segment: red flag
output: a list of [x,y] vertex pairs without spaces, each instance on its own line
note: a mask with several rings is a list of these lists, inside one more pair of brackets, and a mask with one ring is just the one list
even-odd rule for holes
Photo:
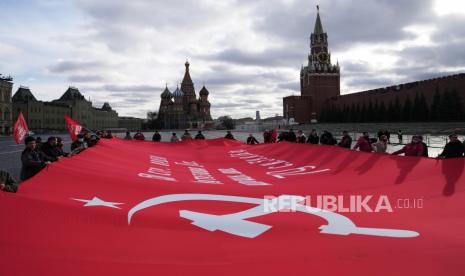
[[77,136],[81,131],[83,127],[79,123],[75,121],[67,115],[66,114],[64,118],[65,120],[67,125],[68,131],[70,134],[72,140],[75,141],[77,138]]
[[279,143],[250,146],[223,139],[177,143],[160,143],[128,141],[115,138],[111,140],[101,139],[99,144],[76,156],[53,163],[33,178],[23,183],[18,194],[3,194],[0,199],[0,261],[0,275],[300,275],[361,275],[394,276],[415,275],[428,276],[437,275],[465,276],[465,207],[465,159],[441,160],[362,153],[331,146],[317,146],[306,144]]
[[27,124],[23,115],[21,111],[18,116],[18,118],[14,125],[14,130],[13,128],[14,135],[14,139],[16,143],[16,144],[20,144],[24,138],[28,135],[29,131]]

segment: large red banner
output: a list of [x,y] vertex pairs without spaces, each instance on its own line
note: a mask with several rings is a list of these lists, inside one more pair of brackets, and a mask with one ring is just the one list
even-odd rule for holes
[[21,185],[19,194],[0,194],[0,275],[465,275],[465,191],[464,159],[445,160],[360,153],[334,147],[284,143],[250,146],[222,139],[179,143],[155,143],[115,139],[101,141],[99,145],[71,158],[62,159]]

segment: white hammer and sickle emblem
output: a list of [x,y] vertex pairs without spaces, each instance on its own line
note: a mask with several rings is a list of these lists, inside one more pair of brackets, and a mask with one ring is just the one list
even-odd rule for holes
[[130,225],[133,217],[137,212],[150,207],[172,202],[185,201],[220,201],[244,203],[257,204],[257,206],[241,212],[222,215],[216,215],[196,212],[185,210],[179,210],[180,217],[191,220],[193,225],[209,231],[214,231],[219,230],[234,235],[249,238],[254,238],[262,234],[273,227],[272,226],[260,223],[249,221],[247,219],[266,215],[286,209],[288,210],[301,212],[317,216],[326,220],[328,224],[319,227],[320,233],[338,235],[347,235],[354,234],[376,236],[399,238],[408,238],[420,236],[418,232],[408,230],[377,228],[358,227],[348,218],[340,214],[321,209],[299,204],[299,203],[287,206],[280,206],[280,209],[270,210],[265,206],[276,206],[276,202],[282,197],[290,198],[293,202],[302,202],[306,198],[299,196],[283,196],[271,199],[266,199],[232,196],[204,194],[172,194],[153,198],[140,203],[131,209],[128,214],[128,224]]

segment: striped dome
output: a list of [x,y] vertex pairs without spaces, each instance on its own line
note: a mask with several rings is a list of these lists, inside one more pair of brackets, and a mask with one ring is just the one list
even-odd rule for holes
[[184,92],[182,92],[179,88],[178,86],[177,88],[173,93],[173,97],[177,98],[178,97],[182,97],[184,96]]

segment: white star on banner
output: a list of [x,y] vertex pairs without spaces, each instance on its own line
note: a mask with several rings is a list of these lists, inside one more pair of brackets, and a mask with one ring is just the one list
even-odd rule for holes
[[87,207],[91,207],[100,206],[118,209],[122,209],[119,207],[115,205],[120,205],[125,203],[110,202],[102,200],[97,197],[94,197],[94,198],[90,200],[80,199],[71,198],[71,199],[77,201],[83,202],[87,203],[83,206]]

